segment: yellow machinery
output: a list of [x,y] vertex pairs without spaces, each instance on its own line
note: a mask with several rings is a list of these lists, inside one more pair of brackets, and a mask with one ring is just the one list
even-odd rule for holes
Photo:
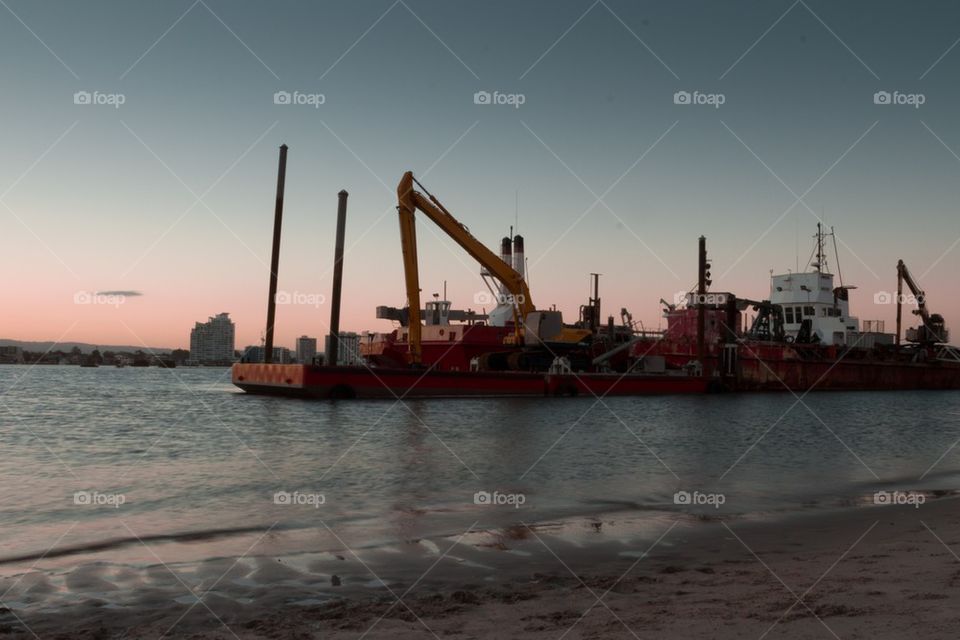
[[[411,364],[420,364],[422,356],[422,333],[418,263],[415,221],[415,212],[419,209],[503,285],[513,298],[515,334],[510,341],[518,345],[523,344],[524,327],[528,335],[527,342],[541,343],[545,340],[568,343],[578,343],[589,337],[593,332],[564,328],[558,311],[537,311],[532,301],[529,289],[522,275],[515,270],[479,241],[431,194],[408,171],[403,175],[397,189],[399,218],[406,288],[409,310],[409,346]],[[420,187],[424,193],[415,190],[414,184]]]

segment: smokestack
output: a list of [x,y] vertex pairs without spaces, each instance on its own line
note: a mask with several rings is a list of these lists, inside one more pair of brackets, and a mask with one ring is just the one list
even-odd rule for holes
[[510,238],[506,236],[502,238],[501,245],[501,249],[500,256],[503,261],[508,265],[512,265],[512,253],[511,242]]
[[276,294],[278,278],[280,244],[285,184],[286,161],[288,147],[283,143],[280,147],[274,225],[270,273],[266,333],[265,331],[264,363],[271,363],[273,359],[273,353]]
[[514,236],[513,245],[513,259],[512,266],[514,270],[518,272],[521,276],[525,278],[524,247],[524,239],[520,234]]
[[342,189],[338,194],[338,205],[335,250],[334,258],[335,258],[331,304],[330,337],[329,353],[325,354],[328,365],[337,366],[339,351],[339,327],[342,284],[342,272],[344,252],[345,221],[347,205],[348,192]]

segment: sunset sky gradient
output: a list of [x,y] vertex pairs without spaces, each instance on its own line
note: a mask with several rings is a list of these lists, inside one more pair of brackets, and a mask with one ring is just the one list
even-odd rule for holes
[[[690,287],[695,280],[697,236],[707,235],[715,288],[754,298],[767,296],[769,273],[805,266],[819,215],[837,230],[844,283],[857,285],[851,305],[860,318],[893,321],[894,306],[873,304],[874,293],[896,289],[896,260],[904,258],[950,326],[960,318],[955,278],[960,266],[960,218],[956,214],[960,172],[960,46],[960,7],[946,3],[767,1],[730,6],[717,2],[641,3],[622,0],[541,2],[411,0],[248,3],[207,0],[146,3],[9,0],[0,10],[0,110],[0,217],[3,308],[1,338],[186,347],[193,323],[225,310],[237,323],[237,348],[258,342],[264,327],[278,146],[290,145],[279,290],[329,298],[338,190],[350,191],[342,328],[386,330],[391,324],[373,319],[375,306],[405,304],[394,192],[403,171],[411,170],[474,234],[493,249],[514,224],[525,237],[532,293],[539,308],[555,304],[572,320],[588,295],[589,272],[600,272],[604,316],[626,306],[648,329],[660,324],[658,300]],[[418,227],[423,297],[447,287],[455,308],[475,307],[480,267],[423,219]],[[326,334],[330,308],[322,303],[279,306],[276,343],[293,348],[295,336]],[[117,305],[76,303],[78,292],[141,291]],[[474,104],[474,93],[481,90],[524,95],[523,106]],[[724,94],[721,107],[674,104],[676,91]],[[273,104],[276,91],[324,94],[322,106]],[[76,91],[124,95],[122,106],[73,104]],[[924,95],[922,106],[874,104],[877,91]]]

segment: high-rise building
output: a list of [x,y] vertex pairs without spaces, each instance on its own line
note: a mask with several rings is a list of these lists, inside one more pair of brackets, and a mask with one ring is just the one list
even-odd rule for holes
[[190,360],[198,364],[221,365],[231,364],[234,360],[235,326],[228,313],[221,313],[215,316],[211,316],[206,323],[197,322],[191,332],[190,347]]
[[[340,332],[339,337],[338,357],[336,363],[325,361],[329,365],[340,365],[353,366],[362,364],[363,361],[360,352],[360,335],[354,332]],[[331,337],[329,334],[325,336],[325,357],[330,351],[330,343]]]
[[316,338],[310,337],[304,335],[296,339],[296,358],[299,363],[304,364],[311,364],[317,352],[317,342]]
[[[264,362],[265,346],[250,345],[244,348],[242,358],[242,362],[251,363],[260,363]],[[292,360],[292,353],[290,349],[285,347],[275,346],[273,350],[272,364],[289,364]]]

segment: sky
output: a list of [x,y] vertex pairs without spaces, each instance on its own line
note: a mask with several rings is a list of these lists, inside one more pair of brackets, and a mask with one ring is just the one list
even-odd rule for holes
[[[178,0],[159,2],[3,0],[0,13],[0,239],[1,338],[187,347],[193,323],[227,311],[237,324],[237,348],[259,342],[265,322],[278,147],[289,144],[279,288],[293,303],[278,306],[275,343],[292,347],[296,336],[327,333],[338,191],[349,191],[342,329],[390,330],[390,322],[375,320],[375,306],[405,304],[395,189],[403,172],[410,169],[475,236],[494,250],[513,225],[525,237],[533,302],[543,308],[556,304],[571,321],[589,294],[589,272],[600,272],[604,316],[626,308],[648,328],[661,325],[659,300],[690,288],[695,280],[697,237],[706,235],[715,288],[750,298],[767,297],[770,273],[805,267],[818,220],[835,228],[843,283],[856,285],[851,307],[861,319],[882,319],[892,331],[895,307],[874,302],[880,292],[896,290],[896,260],[904,259],[948,324],[960,315],[954,276],[960,266],[960,218],[955,214],[960,173],[960,86],[960,7],[947,2],[830,2],[811,0],[717,2],[368,0],[349,2]],[[423,217],[418,223],[421,283],[425,299],[446,287],[455,308],[478,308],[479,266]]]

